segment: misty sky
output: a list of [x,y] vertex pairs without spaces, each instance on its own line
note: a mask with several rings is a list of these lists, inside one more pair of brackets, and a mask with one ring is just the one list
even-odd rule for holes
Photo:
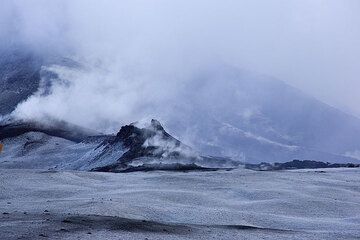
[[[65,52],[95,62],[100,59],[105,64],[120,63],[128,69],[134,66],[140,66],[141,71],[152,69],[153,77],[162,72],[166,72],[167,76],[178,76],[206,63],[216,61],[226,63],[259,73],[276,77],[322,100],[343,110],[360,116],[360,39],[360,0],[257,0],[239,1],[221,0],[217,1],[207,0],[189,1],[179,0],[147,1],[143,0],[115,1],[67,0],[59,1],[37,0],[2,0],[0,11],[0,37],[4,45],[10,42],[20,42],[40,51]],[[120,69],[118,65],[112,69]],[[170,84],[164,81],[160,84]]]

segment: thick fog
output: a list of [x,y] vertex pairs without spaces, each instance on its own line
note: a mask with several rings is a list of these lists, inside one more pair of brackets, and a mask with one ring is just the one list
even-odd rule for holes
[[[263,75],[273,76],[319,99],[344,111],[360,116],[359,96],[360,82],[360,2],[356,0],[331,1],[327,0],[216,1],[207,0],[189,1],[145,1],[124,1],[110,0],[106,1],[76,0],[61,1],[35,0],[3,0],[0,9],[0,36],[3,47],[21,45],[40,54],[68,56],[81,64],[81,69],[52,66],[48,70],[56,72],[65,81],[54,84],[51,95],[46,96],[39,94],[17,107],[16,114],[25,117],[42,117],[48,115],[108,132],[120,124],[152,117],[165,117],[157,113],[164,110],[172,100],[181,102],[187,90],[200,95],[205,91],[199,92],[195,89],[204,84],[196,78],[202,72],[220,65],[228,65]],[[226,92],[215,92],[220,99]],[[216,83],[214,88],[227,83]]]

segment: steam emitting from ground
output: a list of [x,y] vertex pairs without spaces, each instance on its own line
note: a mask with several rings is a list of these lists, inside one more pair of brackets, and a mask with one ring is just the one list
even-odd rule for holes
[[[331,104],[345,106],[344,110],[360,115],[360,110],[355,102],[358,94],[360,70],[357,65],[360,54],[360,14],[360,5],[358,1],[326,1],[322,0],[288,1],[273,0],[269,1],[160,1],[119,1],[113,0],[105,1],[77,0],[73,1],[19,0],[4,0],[0,12],[0,37],[4,47],[15,45],[22,46],[42,55],[58,55],[76,60],[82,67],[49,66],[44,70],[56,72],[62,81],[54,83],[50,95],[36,94],[18,106],[14,114],[23,118],[35,118],[54,117],[107,132],[116,129],[122,124],[153,117],[167,122],[166,110],[173,103],[180,103],[186,94],[204,96],[209,87],[203,88],[203,79],[197,78],[202,72],[220,65],[230,65],[278,77]],[[212,90],[227,82],[213,82]],[[205,108],[211,109],[213,103],[203,102]],[[227,92],[217,92],[220,100]]]

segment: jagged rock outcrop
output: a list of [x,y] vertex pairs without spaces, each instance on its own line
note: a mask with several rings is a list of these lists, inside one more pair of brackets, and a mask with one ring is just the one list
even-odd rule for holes
[[[166,157],[180,157],[186,153],[183,151],[192,151],[190,147],[186,146],[178,140],[173,137],[164,130],[159,121],[152,119],[151,123],[148,127],[142,128],[137,128],[134,124],[123,126],[118,133],[114,141],[115,142],[121,141],[125,148],[130,149],[118,160],[122,161],[126,161],[137,158],[142,157],[153,157],[157,158]],[[194,155],[195,158],[195,152]]]
[[[124,150],[123,154],[113,164],[93,169],[95,171],[102,171],[123,172],[136,170],[151,170],[152,168],[162,170],[179,169],[211,169],[207,167],[201,167],[196,164],[196,160],[204,160],[205,157],[201,156],[189,147],[167,133],[158,120],[152,119],[149,126],[143,127],[139,127],[135,123],[123,126],[113,140],[105,143],[104,149],[97,158],[108,155],[107,152],[113,152],[115,147],[116,148],[122,147]],[[135,161],[141,160],[142,164],[135,166],[130,165]],[[155,161],[160,161],[155,164],[149,164],[149,162],[153,162]],[[180,162],[177,160],[184,160],[184,162]],[[211,163],[211,158],[208,159]]]

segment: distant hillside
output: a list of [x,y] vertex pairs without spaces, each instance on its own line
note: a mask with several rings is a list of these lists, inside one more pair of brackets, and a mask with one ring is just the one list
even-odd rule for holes
[[[159,118],[164,123],[169,132],[198,151],[206,155],[230,157],[236,160],[248,162],[284,162],[296,159],[307,159],[334,162],[350,162],[358,161],[355,153],[360,151],[360,120],[325,104],[278,80],[258,75],[220,64],[213,66],[209,69],[200,69],[198,73],[194,74],[191,84],[180,86],[172,99],[168,99],[159,106],[153,106],[154,111],[152,116],[143,116]],[[41,57],[19,49],[15,51],[2,51],[0,58],[0,116],[13,112],[18,103],[25,100],[42,86],[42,94],[49,94],[54,81],[60,80],[56,74],[48,71],[41,67],[55,64],[73,68],[81,66],[70,59],[59,57]]]

